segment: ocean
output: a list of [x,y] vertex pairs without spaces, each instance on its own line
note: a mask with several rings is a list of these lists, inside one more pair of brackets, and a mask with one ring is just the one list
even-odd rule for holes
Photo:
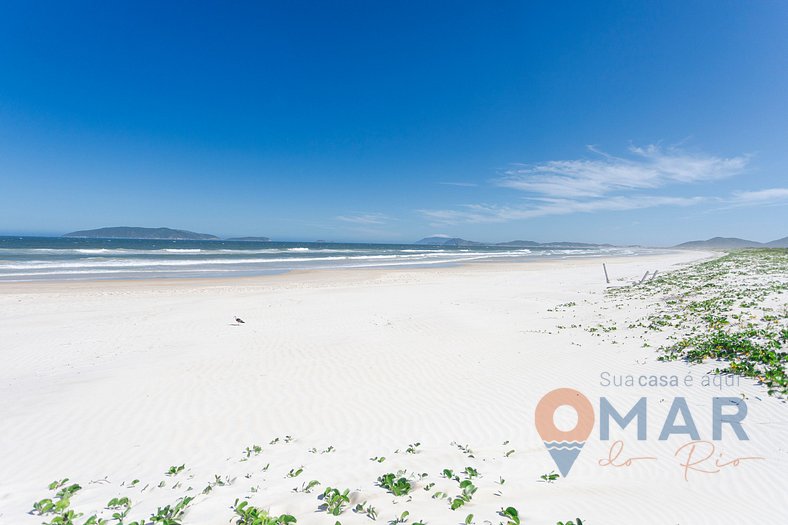
[[452,247],[390,244],[211,241],[110,239],[88,239],[53,237],[8,237],[0,237],[0,281],[127,279],[156,278],[251,276],[307,269],[408,267],[457,264],[466,262],[578,257],[635,255],[650,250],[633,248],[557,248],[549,247],[519,248],[489,246],[481,247]]

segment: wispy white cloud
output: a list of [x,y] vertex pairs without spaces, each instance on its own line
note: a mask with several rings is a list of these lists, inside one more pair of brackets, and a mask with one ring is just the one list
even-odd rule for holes
[[377,225],[384,224],[394,219],[382,213],[357,213],[359,214],[337,216],[336,219],[345,222],[363,225]]
[[788,202],[788,188],[771,188],[767,189],[754,191],[745,191],[735,192],[730,199],[731,204],[736,205],[749,205],[774,204]]
[[505,222],[554,215],[563,215],[575,213],[605,211],[619,211],[648,208],[660,206],[692,206],[708,199],[704,197],[687,197],[647,196],[617,196],[601,199],[588,200],[558,199],[542,199],[538,205],[523,207],[514,207],[479,204],[466,205],[457,210],[419,210],[422,214],[436,223],[443,224]]
[[629,147],[630,156],[626,158],[609,155],[592,147],[588,149],[598,156],[593,159],[559,160],[538,164],[518,166],[506,171],[505,176],[494,181],[500,186],[547,196],[595,198],[617,192],[653,189],[676,183],[688,183],[721,179],[742,173],[746,167],[749,159],[746,155],[727,158],[701,154],[690,154],[672,148],[664,149],[654,144],[643,148]]
[[[693,196],[672,196],[650,193],[664,187],[717,180],[741,174],[747,169],[749,156],[722,157],[697,153],[689,153],[676,149],[651,145],[646,147],[630,147],[626,157],[613,156],[589,146],[595,158],[585,159],[548,161],[540,164],[514,166],[491,183],[501,187],[524,192],[525,203],[515,206],[501,206],[493,204],[467,204],[454,209],[418,210],[426,217],[438,224],[501,222],[534,218],[544,216],[607,211],[619,211],[668,206],[686,207],[710,201],[727,201],[717,197]],[[743,201],[777,196],[780,189],[773,189],[762,195],[758,192],[743,192],[733,197]]]

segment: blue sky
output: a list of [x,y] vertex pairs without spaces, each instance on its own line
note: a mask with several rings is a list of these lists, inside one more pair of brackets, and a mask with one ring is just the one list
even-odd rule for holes
[[3,2],[0,8],[0,234],[49,234],[112,225],[167,226],[223,235],[266,235],[279,240],[411,241],[434,233],[480,240],[569,240],[662,245],[723,234],[765,241],[788,235],[788,2],[639,2],[364,2]]

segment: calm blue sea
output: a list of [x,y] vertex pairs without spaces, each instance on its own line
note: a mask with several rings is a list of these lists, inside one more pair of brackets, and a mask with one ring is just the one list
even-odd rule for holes
[[568,248],[440,247],[413,245],[216,241],[183,241],[96,239],[31,237],[0,237],[0,281],[61,280],[244,276],[276,273],[299,269],[357,268],[439,265],[488,260],[530,260],[544,258],[632,255],[644,250],[629,248]]

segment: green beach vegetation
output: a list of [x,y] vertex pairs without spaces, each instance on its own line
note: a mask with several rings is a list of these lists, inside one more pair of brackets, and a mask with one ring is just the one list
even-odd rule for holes
[[[746,249],[734,251],[718,258],[683,268],[633,286],[608,289],[609,296],[618,299],[643,299],[653,301],[651,314],[632,323],[629,328],[642,328],[647,346],[657,346],[662,361],[683,360],[691,363],[718,362],[715,373],[735,375],[754,379],[765,386],[770,395],[785,396],[788,392],[788,378],[786,374],[788,355],[784,350],[788,337],[788,308],[785,294],[788,289],[788,249]],[[649,333],[668,332],[668,344],[649,343]]]

